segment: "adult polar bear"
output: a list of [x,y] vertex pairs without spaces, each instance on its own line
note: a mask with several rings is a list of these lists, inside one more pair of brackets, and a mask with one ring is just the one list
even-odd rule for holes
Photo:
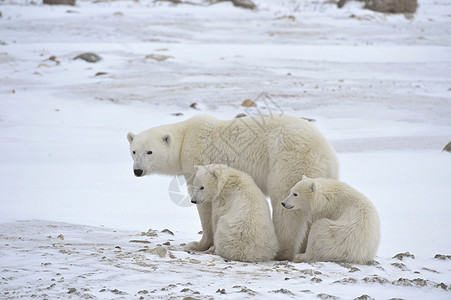
[[[307,229],[302,212],[286,210],[280,204],[289,194],[292,187],[305,175],[312,178],[319,177],[338,179],[338,161],[335,151],[319,130],[307,121],[299,118],[282,115],[267,115],[263,116],[247,117],[223,121],[210,116],[197,116],[181,122],[152,128],[135,135],[131,132],[127,135],[134,164],[134,174],[139,177],[151,174],[176,175],[184,174],[188,185],[192,185],[195,173],[194,166],[217,163],[221,163],[250,174],[263,193],[270,197],[273,210],[273,220],[280,247],[277,259],[291,259],[300,251],[302,240],[296,237],[304,236]],[[213,236],[211,220],[211,203],[205,203],[197,206],[202,225],[203,235],[200,241],[189,243],[185,249],[192,250],[205,251],[213,245]]]

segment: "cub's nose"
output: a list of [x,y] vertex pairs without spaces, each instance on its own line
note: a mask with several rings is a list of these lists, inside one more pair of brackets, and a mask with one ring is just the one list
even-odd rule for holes
[[283,201],[282,204],[281,202],[282,206],[286,207],[286,205]]
[[143,170],[141,169],[134,169],[134,172],[135,176],[139,177],[142,176],[143,172]]

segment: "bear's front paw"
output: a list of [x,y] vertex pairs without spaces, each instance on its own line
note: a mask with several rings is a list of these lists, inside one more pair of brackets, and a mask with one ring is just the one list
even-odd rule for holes
[[192,242],[190,243],[185,246],[184,247],[184,251],[188,252],[193,251],[199,251],[200,247],[199,248],[200,243],[198,242]]
[[298,263],[304,262],[308,261],[306,259],[306,255],[302,253],[300,254],[295,255],[294,260],[293,258],[293,262]]

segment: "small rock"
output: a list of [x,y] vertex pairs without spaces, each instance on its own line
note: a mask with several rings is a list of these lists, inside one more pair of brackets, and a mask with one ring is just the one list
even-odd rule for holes
[[134,243],[138,243],[149,244],[152,242],[145,240],[131,240],[128,242]]
[[192,108],[197,110],[198,108],[197,107],[197,103],[193,103],[189,106]]
[[329,299],[334,300],[338,299],[338,297],[331,295],[323,293],[321,293],[317,295],[318,298],[323,299]]
[[404,258],[408,258],[415,259],[415,256],[412,254],[408,252],[404,252],[406,253],[400,253],[396,254],[393,258],[400,259],[398,260],[403,260]]
[[146,232],[141,232],[141,236],[158,236],[157,230],[154,230],[150,229]]
[[256,6],[252,1],[248,0],[231,0],[234,5],[235,6],[244,8],[249,9],[255,9],[256,7]]
[[451,153],[451,142],[449,142],[443,149],[442,151],[446,151]]
[[409,270],[406,266],[405,264],[401,263],[392,263],[391,265],[403,271],[407,271]]
[[62,234],[61,234],[56,237],[60,239],[63,240],[64,240],[64,235]]
[[171,115],[176,116],[183,116],[183,113],[174,113]]
[[75,0],[43,0],[43,4],[54,5],[69,5],[74,6],[75,4]]
[[74,288],[70,288],[68,291],[69,294],[76,293],[76,289]]
[[215,292],[217,293],[224,294],[226,294],[226,290],[224,289],[219,289]]
[[292,292],[286,289],[282,288],[278,290],[274,290],[270,292],[274,293],[278,293],[290,295],[294,296],[296,295]]
[[163,245],[168,246],[172,244],[168,241],[166,242],[164,242]]
[[237,118],[247,117],[247,115],[243,113],[239,113],[241,114],[238,114],[234,117]]
[[364,0],[365,4],[365,8],[375,11],[379,12],[388,13],[415,13],[418,6],[417,0]]
[[241,106],[246,107],[257,107],[256,103],[250,99],[247,99],[243,101],[241,105]]
[[165,233],[167,233],[171,235],[175,235],[174,234],[171,230],[167,229],[164,229],[160,232]]
[[103,76],[109,74],[106,72],[99,72],[95,74],[96,78],[98,76]]
[[90,52],[89,52],[78,55],[74,59],[74,60],[78,59],[82,59],[86,61],[87,62],[91,63],[95,63],[101,60],[102,58],[98,55],[94,53]]
[[362,280],[366,283],[378,283],[383,285],[384,284],[390,283],[390,281],[384,278],[380,277],[376,275],[375,275],[371,277],[366,277]]
[[150,54],[146,56],[145,59],[150,59],[161,62],[171,58],[175,58],[173,56],[157,54]]
[[121,247],[119,246],[115,246],[115,249],[117,249],[121,250]]
[[117,12],[116,12],[112,15],[117,16],[124,16],[124,13],[123,13],[119,11]]
[[358,297],[353,299],[354,300],[374,300],[376,299],[368,295],[364,294]]

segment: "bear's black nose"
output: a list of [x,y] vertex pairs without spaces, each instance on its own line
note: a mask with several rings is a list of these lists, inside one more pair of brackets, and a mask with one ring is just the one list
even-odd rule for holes
[[282,202],[282,204],[281,202],[282,206],[286,207],[286,204]]
[[139,169],[135,169],[134,172],[135,176],[139,177],[143,174],[143,170]]

